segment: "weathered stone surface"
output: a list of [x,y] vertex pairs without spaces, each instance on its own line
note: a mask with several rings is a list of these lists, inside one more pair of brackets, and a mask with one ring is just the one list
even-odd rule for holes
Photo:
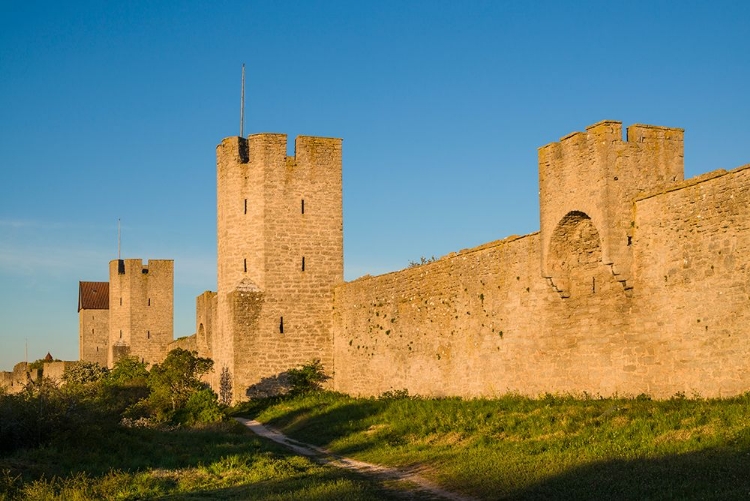
[[433,395],[490,396],[510,391],[533,395],[545,392],[585,392],[602,395],[647,393],[661,398],[680,392],[716,397],[750,391],[750,333],[747,328],[750,309],[750,166],[682,182],[682,130],[639,125],[629,127],[627,140],[623,141],[619,122],[606,121],[539,149],[541,233],[488,244],[428,264],[377,277],[369,277],[336,287],[334,305],[334,389],[370,396],[392,389],[407,389],[414,394]]
[[[217,148],[218,292],[206,292],[196,299],[196,334],[182,342],[215,359],[215,372],[207,378],[217,390],[221,369],[229,369],[236,401],[283,385],[285,371],[317,358],[332,376],[331,387],[344,392],[369,396],[396,389],[424,395],[492,396],[512,391],[530,395],[548,392],[669,396],[679,392],[727,397],[750,389],[750,165],[683,180],[683,130],[645,125],[631,125],[624,140],[621,123],[605,120],[539,149],[540,232],[493,242],[402,271],[343,283],[341,139],[297,137],[294,157],[286,156],[286,135],[263,134],[225,139]],[[170,301],[152,320],[171,333],[171,261],[160,281],[135,280],[135,273],[111,271],[111,306],[122,297],[128,313],[110,311],[110,344],[159,362],[167,342],[143,345],[142,302],[148,296]]]
[[286,370],[318,357],[328,369],[332,368],[332,328],[331,309],[334,285],[343,282],[343,265],[341,139],[304,137],[296,138],[294,156],[287,157],[287,136],[282,134],[256,134],[246,139],[237,137],[225,139],[217,148],[217,173],[218,285],[215,310],[205,300],[199,306],[199,317],[212,319],[203,323],[206,344],[216,363],[211,384],[218,389],[220,371],[226,366],[233,379],[233,390],[236,399],[245,399],[249,388],[257,389],[260,381],[271,381]]
[[109,264],[110,275],[109,288],[110,297],[109,304],[109,350],[107,364],[110,368],[122,356],[134,356],[148,364],[160,363],[166,355],[168,346],[173,340],[173,306],[174,302],[173,293],[174,280],[173,273],[174,260],[149,260],[145,266],[140,259],[127,259],[123,260],[112,260]]

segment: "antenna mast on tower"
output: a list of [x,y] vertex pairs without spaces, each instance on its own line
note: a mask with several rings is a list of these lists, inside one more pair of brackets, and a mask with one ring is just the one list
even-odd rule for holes
[[121,260],[121,222],[119,218],[118,219],[118,261]]
[[241,99],[240,120],[240,137],[244,137],[244,115],[245,83],[245,65],[243,62],[242,67],[242,72],[241,95]]

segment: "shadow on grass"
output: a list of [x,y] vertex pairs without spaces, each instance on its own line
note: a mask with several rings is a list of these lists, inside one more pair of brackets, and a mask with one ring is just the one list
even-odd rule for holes
[[[278,445],[255,436],[239,424],[232,422],[219,427],[202,430],[163,431],[148,429],[110,429],[109,436],[83,437],[76,443],[53,443],[47,448],[21,450],[0,458],[0,492],[0,499],[24,499],[23,489],[37,479],[48,483],[48,492],[59,489],[67,482],[72,482],[83,499],[94,499],[85,495],[85,483],[74,481],[82,474],[97,486],[113,474],[142,472],[150,476],[146,479],[132,477],[132,482],[147,483],[150,492],[158,492],[158,499],[349,499],[358,500],[401,499],[378,481],[350,472],[299,461],[295,454]],[[213,484],[191,488],[189,492],[181,492],[174,475],[193,475],[188,469],[206,467]],[[238,480],[245,475],[255,477],[264,475],[277,478]],[[223,486],[225,479],[240,481],[242,485]],[[134,494],[128,494],[120,493],[130,500]]]
[[159,500],[244,500],[251,499],[256,501],[290,499],[301,501],[323,501],[336,500],[359,501],[384,501],[410,499],[417,499],[409,494],[404,494],[400,491],[392,491],[375,482],[358,475],[330,467],[324,471],[292,478],[266,480],[238,486],[200,489],[189,492],[163,496],[159,496]]
[[[696,451],[651,458],[619,459],[581,465],[539,481],[540,472],[556,469],[544,461],[555,461],[554,456],[536,456],[530,451],[528,455],[521,453],[513,458],[505,458],[492,449],[494,439],[485,445],[486,455],[480,450],[470,451],[464,448],[466,462],[476,461],[475,465],[460,466],[461,448],[436,450],[436,463],[426,465],[440,485],[447,490],[466,494],[481,499],[536,500],[569,500],[714,499],[750,499],[750,427],[727,438],[720,446]],[[322,400],[314,413],[299,412],[297,408],[284,412],[268,424],[279,427],[296,439],[326,447],[340,439],[336,452],[343,455],[387,449],[405,438],[395,434],[391,437],[387,431],[371,435],[363,433],[376,421],[368,418],[382,411],[389,401],[363,400],[347,402],[327,408]],[[415,455],[425,458],[424,449]],[[305,402],[305,409],[312,408]]]
[[[743,450],[708,450],[654,459],[616,460],[582,466],[541,482],[526,489],[510,493],[496,499],[523,500],[599,500],[604,499],[617,500],[670,499],[689,500],[696,499],[722,499],[731,500],[750,499],[750,447]],[[490,494],[479,488],[477,493],[487,499],[494,499]]]
[[300,418],[306,413],[293,411],[288,414],[294,416],[293,420],[287,419],[287,413],[282,418],[273,420],[268,423],[272,426],[280,426],[294,434],[296,438],[316,444],[325,444],[335,439],[367,430],[370,425],[367,418],[376,414],[383,407],[375,401],[368,401],[338,405],[322,413]]
[[44,448],[21,450],[4,457],[0,455],[0,469],[5,468],[12,470],[15,464],[24,464],[20,472],[27,479],[73,475],[82,471],[92,476],[101,476],[113,470],[136,472],[151,469],[163,469],[186,468],[211,464],[231,455],[248,455],[269,452],[282,456],[290,455],[286,450],[276,447],[248,434],[234,423],[228,423],[219,428],[208,428],[204,430],[187,430],[165,431],[150,429],[125,429],[115,425],[100,429],[94,434],[82,435],[76,440],[54,440]]
[[[302,404],[293,397],[278,397],[247,403],[231,415],[255,419],[267,408],[283,404],[284,400],[294,401],[294,407],[285,410],[269,419],[263,419],[264,423],[294,436],[295,439],[318,445],[326,445],[335,439],[354,434],[367,430],[371,425],[368,418],[381,412],[385,406],[385,402],[376,400],[354,401],[327,407],[321,412],[321,403],[315,400]],[[345,453],[355,452],[355,449],[338,450],[338,452]]]

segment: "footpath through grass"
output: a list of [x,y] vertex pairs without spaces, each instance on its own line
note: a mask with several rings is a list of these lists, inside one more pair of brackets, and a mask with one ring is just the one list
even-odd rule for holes
[[128,429],[113,425],[73,440],[54,440],[45,447],[21,450],[0,457],[0,500],[134,500],[149,499],[172,500],[224,499],[243,500],[315,500],[334,499],[371,500],[392,499],[392,494],[384,491],[374,482],[335,468],[321,466],[255,437],[240,424],[230,421],[197,430],[179,430],[163,431],[142,428]]
[[358,399],[324,391],[288,399],[271,400],[246,406],[243,414],[280,429],[295,439],[326,447],[337,453],[370,462],[415,469],[444,488],[484,499],[750,499],[750,394],[730,399],[687,399],[680,396],[662,402],[645,399],[597,399],[548,396],[537,400],[513,395],[494,400],[422,399],[395,394],[379,399]]

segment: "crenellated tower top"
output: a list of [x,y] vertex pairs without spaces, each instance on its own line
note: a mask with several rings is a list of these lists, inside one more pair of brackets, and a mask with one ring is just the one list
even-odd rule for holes
[[264,377],[271,377],[314,356],[330,367],[332,363],[330,314],[333,286],[343,281],[342,144],[342,139],[307,136],[296,137],[294,156],[287,156],[287,135],[263,133],[224,139],[217,148],[217,205],[218,255],[217,334],[213,339],[212,353],[217,365],[232,373],[238,398],[246,397],[244,391]]
[[[633,200],[641,192],[664,188],[683,179],[683,129],[639,124],[631,125],[623,139],[621,122],[606,120],[587,127],[585,132],[574,132],[539,149],[540,218],[541,242],[541,274],[559,284],[565,281],[560,276],[555,280],[556,268],[554,253],[556,230],[563,221],[569,222],[572,215],[590,220],[601,239],[601,262],[612,267],[612,271],[626,287],[630,273],[633,230]],[[557,287],[563,292],[564,287]]]

